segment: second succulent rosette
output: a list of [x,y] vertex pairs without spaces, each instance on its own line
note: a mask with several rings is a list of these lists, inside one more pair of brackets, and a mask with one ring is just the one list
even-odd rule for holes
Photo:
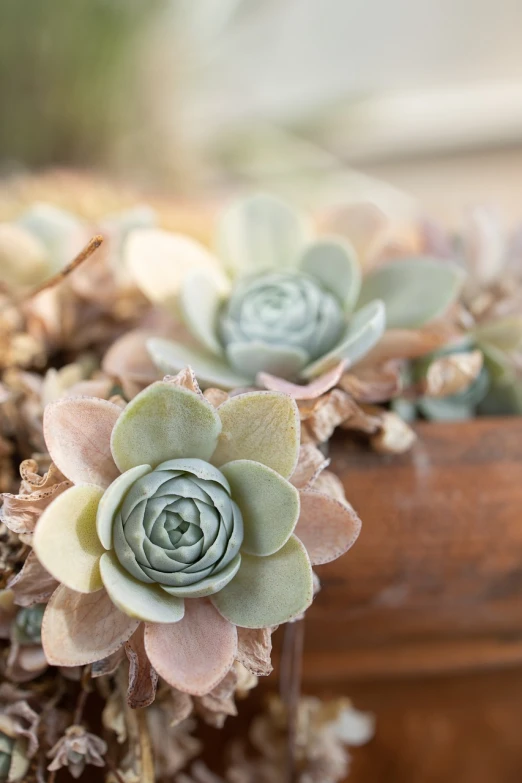
[[278,392],[253,392],[228,398],[217,408],[208,402],[195,384],[190,389],[170,379],[150,385],[123,408],[113,402],[89,397],[66,397],[46,407],[44,422],[45,441],[53,461],[73,485],[54,499],[37,522],[33,545],[39,561],[60,584],[49,601],[43,620],[42,641],[48,660],[56,665],[80,665],[104,659],[122,646],[143,622],[145,652],[157,672],[176,688],[197,695],[210,691],[232,666],[237,650],[237,627],[253,629],[272,627],[301,615],[313,599],[312,563],[326,562],[347,550],[356,538],[361,524],[349,506],[317,492],[303,492],[291,482],[300,454],[299,418],[295,401]]
[[136,231],[130,236],[126,251],[127,262],[139,286],[151,300],[162,304],[184,322],[188,332],[175,340],[155,336],[147,342],[150,355],[161,372],[177,372],[190,362],[201,384],[229,389],[262,384],[260,372],[300,383],[309,382],[342,362],[347,367],[356,364],[381,340],[386,328],[414,330],[442,314],[457,296],[463,276],[452,264],[443,265],[430,258],[408,258],[389,261],[363,278],[357,255],[350,241],[340,236],[314,237],[311,225],[304,216],[272,196],[254,195],[228,207],[218,224],[215,256],[191,238],[154,230]]

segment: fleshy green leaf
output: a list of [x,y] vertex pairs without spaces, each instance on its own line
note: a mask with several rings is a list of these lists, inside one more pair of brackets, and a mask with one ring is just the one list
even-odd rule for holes
[[342,339],[336,347],[319,359],[306,367],[301,373],[302,377],[308,379],[318,376],[332,368],[341,360],[346,360],[348,366],[352,365],[364,357],[376,344],[382,336],[386,327],[386,313],[382,301],[377,300],[370,303],[354,314]]
[[70,488],[56,498],[40,517],[34,535],[34,549],[39,560],[46,570],[59,581],[78,592],[87,593],[99,590],[102,586],[99,568],[99,559],[104,550],[98,538],[96,530],[96,513],[103,490],[92,485],[78,485]]
[[201,269],[208,270],[216,275],[220,273],[219,261],[202,245],[189,237],[156,229],[142,229],[131,232],[125,247],[125,261],[138,286],[149,300],[161,305],[170,312],[179,313],[179,290],[185,276],[190,270]]
[[214,356],[174,341],[160,338],[152,338],[147,341],[147,346],[153,361],[162,372],[168,374],[177,374],[189,364],[194,371],[201,386],[205,388],[211,386],[227,390],[248,386],[252,380],[246,375],[241,375],[233,370],[226,362],[219,359]]
[[226,353],[232,366],[239,372],[250,378],[252,383],[259,372],[267,372],[274,375],[288,378],[295,377],[306,364],[308,355],[305,351],[297,347],[281,345],[277,346],[259,342],[250,342],[246,343],[231,343],[227,346]]
[[290,483],[269,467],[250,460],[240,460],[223,465],[221,470],[229,481],[233,498],[240,508],[243,517],[244,533],[242,552],[262,556],[270,555],[278,551],[287,541],[295,528],[299,515],[299,493]]
[[112,529],[114,516],[118,509],[127,491],[134,483],[139,478],[149,473],[152,469],[150,465],[141,465],[133,468],[120,475],[110,486],[106,491],[100,501],[97,512],[96,523],[97,531],[100,541],[105,549],[109,550],[112,545]]
[[225,588],[212,597],[212,601],[222,615],[236,625],[249,628],[262,628],[283,623],[298,616],[311,604],[313,596],[313,585],[311,565],[304,545],[293,535],[284,546],[275,554],[265,557],[244,554],[238,574]]
[[190,331],[205,348],[218,356],[222,354],[222,347],[217,336],[218,316],[223,298],[223,292],[218,283],[216,277],[207,270],[194,269],[188,272],[182,280],[179,296],[183,319]]
[[221,428],[221,422],[214,408],[197,394],[174,384],[158,382],[150,386],[134,398],[122,412],[113,430],[111,444],[114,460],[122,472],[139,465],[150,464],[153,468],[163,461],[184,457],[194,457],[208,461],[214,451]]
[[225,568],[193,584],[180,587],[173,587],[162,585],[161,589],[171,595],[181,598],[201,598],[209,596],[221,590],[235,575],[240,567],[241,559],[241,555],[237,554]]
[[473,332],[474,337],[479,346],[484,343],[502,351],[510,352],[519,350],[522,345],[522,316],[510,316],[508,317],[495,319],[487,322],[482,325],[477,326]]
[[269,269],[279,270],[296,266],[300,254],[310,234],[310,230],[306,219],[286,204],[273,196],[257,194],[232,204],[224,213],[218,227],[216,245],[218,255],[226,266],[235,274],[253,274]]
[[335,238],[328,238],[314,242],[306,248],[301,261],[301,269],[318,280],[324,288],[330,291],[344,304],[346,311],[351,312],[356,304],[361,288],[361,272],[355,251],[347,241]]
[[212,461],[217,467],[232,461],[245,459],[259,462],[272,468],[285,478],[289,477],[294,471],[298,459],[300,442],[300,423],[298,410],[296,404],[290,397],[278,392],[251,392],[233,397],[225,402],[217,410],[223,426]]
[[427,257],[401,259],[388,262],[366,276],[363,280],[358,308],[376,299],[383,300],[386,310],[386,320],[387,328],[417,328],[442,315],[457,298],[464,280],[464,272],[455,265]]
[[168,595],[158,585],[147,585],[135,579],[122,568],[114,554],[110,552],[102,555],[100,562],[101,577],[106,590],[114,604],[122,611],[129,616],[144,621],[156,623],[175,623],[182,619],[184,612],[184,601],[180,598]]

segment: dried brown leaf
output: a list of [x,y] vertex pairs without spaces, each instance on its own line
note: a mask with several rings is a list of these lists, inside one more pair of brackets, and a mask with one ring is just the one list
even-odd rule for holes
[[15,603],[20,606],[29,607],[39,603],[45,603],[50,597],[58,585],[58,583],[46,570],[40,563],[37,558],[35,553],[31,550],[20,572],[11,578],[8,584],[9,589],[13,592]]
[[238,628],[238,646],[237,659],[244,667],[257,676],[267,676],[272,672],[273,668],[271,662],[272,641],[271,638],[272,632],[271,628],[256,629]]
[[478,350],[469,352],[453,354],[436,359],[429,366],[423,387],[423,393],[428,396],[436,398],[442,398],[463,392],[476,380],[482,369],[483,363],[483,354]]
[[313,445],[308,443],[301,446],[297,466],[290,480],[293,485],[298,488],[303,488],[312,485],[320,474],[329,464],[330,460],[326,458],[320,450]]
[[379,453],[388,454],[400,454],[409,450],[413,445],[417,437],[415,433],[405,421],[393,412],[387,411],[383,411],[380,415],[380,430],[370,438],[370,442],[373,449]]
[[125,644],[125,652],[129,661],[129,683],[127,695],[128,704],[132,708],[141,708],[149,706],[155,698],[158,679],[158,675],[150,663],[145,650],[144,641],[144,627],[141,623],[134,634]]

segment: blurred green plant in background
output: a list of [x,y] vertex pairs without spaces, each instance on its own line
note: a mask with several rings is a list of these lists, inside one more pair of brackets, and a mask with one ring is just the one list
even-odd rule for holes
[[4,172],[20,165],[34,168],[56,163],[82,165],[102,164],[110,159],[115,141],[138,109],[133,91],[138,63],[137,52],[144,39],[144,32],[164,0],[3,0],[0,4],[0,101],[2,120],[0,124],[0,162]]

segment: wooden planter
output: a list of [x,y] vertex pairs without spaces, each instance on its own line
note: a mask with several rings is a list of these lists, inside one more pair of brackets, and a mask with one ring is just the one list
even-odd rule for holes
[[345,680],[427,674],[497,667],[522,661],[522,418],[497,418],[458,423],[420,423],[417,428],[419,439],[411,453],[400,456],[381,456],[350,445],[344,436],[335,437],[331,444],[332,468],[345,484],[346,494],[364,521],[361,536],[350,553],[333,563],[318,569],[323,587],[307,616],[304,670],[305,684],[338,684]]

